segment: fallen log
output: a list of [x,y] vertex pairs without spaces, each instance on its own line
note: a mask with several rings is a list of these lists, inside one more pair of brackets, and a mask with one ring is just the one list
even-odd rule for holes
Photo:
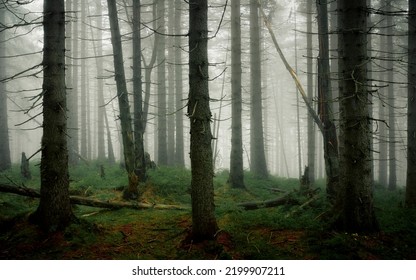
[[255,201],[238,203],[237,206],[243,207],[246,210],[254,210],[262,208],[273,207],[274,207],[282,205],[299,205],[299,202],[295,199],[290,196],[293,193],[288,193],[278,198],[269,200],[261,201]]
[[[75,196],[70,196],[71,204],[74,204],[88,206],[101,208],[116,209],[124,208],[137,209],[158,209],[181,210],[187,210],[190,208],[184,206],[146,203],[129,201],[104,201],[91,198],[87,197]],[[29,188],[22,186],[17,186],[2,184],[0,184],[0,192],[16,194],[29,197],[37,198],[41,197],[39,191]]]

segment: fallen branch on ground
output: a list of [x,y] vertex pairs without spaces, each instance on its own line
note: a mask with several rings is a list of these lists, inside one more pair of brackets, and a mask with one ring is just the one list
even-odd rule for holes
[[239,203],[236,205],[242,207],[246,210],[255,210],[261,208],[274,207],[287,204],[292,205],[297,205],[300,203],[296,200],[291,197],[292,192],[284,195],[278,198],[269,200],[261,201],[255,201]]
[[[103,201],[91,198],[82,197],[78,196],[70,196],[71,204],[74,204],[88,206],[101,208],[116,209],[124,208],[137,209],[159,209],[182,210],[188,210],[189,208],[187,207],[176,205],[155,204],[149,203],[145,203],[129,201]],[[15,186],[3,184],[0,184],[0,192],[11,193],[34,198],[40,198],[40,193],[36,190],[22,186]]]

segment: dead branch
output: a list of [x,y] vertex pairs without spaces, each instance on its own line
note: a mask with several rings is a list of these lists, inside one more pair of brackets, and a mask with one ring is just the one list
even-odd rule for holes
[[[116,209],[127,208],[140,210],[147,209],[155,209],[184,210],[188,210],[189,208],[184,206],[176,205],[155,204],[147,203],[136,202],[114,201],[103,201],[91,198],[84,197],[78,196],[70,196],[71,204],[81,205],[94,207],[112,209]],[[22,186],[15,186],[4,184],[0,184],[0,192],[9,193],[30,197],[37,198],[41,197],[39,191],[29,188]]]
[[269,200],[261,201],[254,201],[238,203],[237,206],[243,207],[245,211],[246,210],[254,210],[262,208],[273,207],[289,204],[290,205],[298,205],[299,203],[297,200],[291,197],[292,193],[293,192],[290,192],[278,198]]

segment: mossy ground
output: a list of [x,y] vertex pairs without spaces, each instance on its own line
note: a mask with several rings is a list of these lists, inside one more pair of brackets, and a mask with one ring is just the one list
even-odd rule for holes
[[[0,192],[0,259],[416,259],[416,211],[403,207],[404,191],[400,189],[394,192],[376,188],[375,197],[376,212],[381,228],[380,233],[363,235],[332,231],[324,219],[330,210],[324,198],[323,181],[316,184],[322,189],[319,199],[299,210],[297,205],[290,205],[246,211],[236,205],[241,201],[260,201],[275,198],[282,194],[270,191],[273,187],[289,192],[299,189],[299,180],[272,177],[264,181],[246,173],[246,190],[231,189],[227,184],[227,171],[216,173],[214,186],[215,190],[216,216],[220,229],[214,241],[194,243],[188,238],[192,223],[190,210],[135,210],[129,209],[111,210],[74,205],[73,210],[77,220],[64,231],[46,235],[28,221],[27,216],[36,209],[39,200]],[[140,186],[140,200],[144,202],[181,205],[190,205],[190,171],[185,169],[163,167],[149,172],[148,182]],[[71,169],[71,193],[103,200],[121,200],[120,187],[126,184],[127,177],[122,169],[117,166],[105,166],[106,177],[101,179],[99,164],[95,163]],[[38,166],[32,166],[32,180],[21,180],[18,167],[0,174],[0,182],[39,188]]]

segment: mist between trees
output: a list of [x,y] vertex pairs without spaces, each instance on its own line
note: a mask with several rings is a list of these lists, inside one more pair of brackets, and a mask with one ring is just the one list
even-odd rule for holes
[[[336,208],[342,212],[340,220],[346,227],[369,228],[374,227],[371,192],[375,184],[392,189],[407,187],[407,205],[416,205],[414,186],[415,142],[414,98],[415,18],[413,1],[343,1],[281,0],[201,1],[197,2],[152,0],[132,1],[37,1],[1,1],[0,5],[0,107],[0,169],[5,170],[13,163],[20,162],[22,151],[32,161],[39,161],[49,145],[59,145],[52,157],[65,150],[63,165],[73,166],[93,161],[120,163],[127,169],[129,186],[125,191],[126,199],[136,199],[138,183],[146,180],[146,164],[185,166],[193,171],[192,195],[194,199],[211,197],[213,172],[230,169],[230,184],[237,188],[244,188],[244,170],[249,170],[263,179],[270,175],[297,178],[306,176],[311,184],[318,179],[327,177],[328,187],[335,187],[334,193],[327,193]],[[193,204],[194,214],[205,219],[205,224],[216,223],[206,212],[212,212],[209,203]],[[48,122],[60,119],[66,123],[53,123],[52,137],[60,135],[60,142],[55,139],[46,144],[45,129]],[[353,220],[348,213],[367,215],[366,225],[345,225]],[[205,228],[196,226],[193,230],[202,237],[213,234]],[[48,89],[48,84],[64,78],[58,86],[65,91],[58,94],[55,87]],[[46,108],[52,112],[51,120],[44,119]],[[305,89],[305,100],[299,93],[300,85]],[[53,163],[45,164],[43,157],[42,171]],[[204,183],[205,187],[194,186],[195,182]],[[276,50],[276,43],[280,46],[281,56]],[[364,201],[365,206],[357,205],[357,201]],[[68,181],[66,168],[63,179]],[[65,17],[54,18],[63,12]]]

